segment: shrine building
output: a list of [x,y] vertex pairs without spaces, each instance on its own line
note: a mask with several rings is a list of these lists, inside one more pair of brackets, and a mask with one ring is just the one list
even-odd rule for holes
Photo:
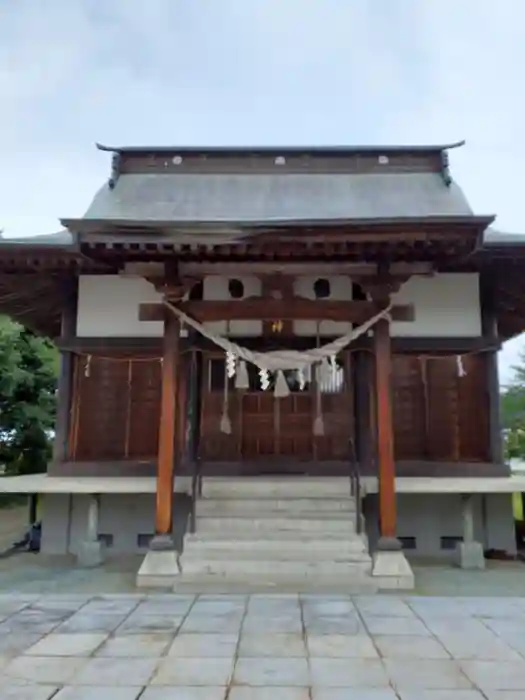
[[38,517],[42,522],[42,553],[77,554],[81,563],[93,566],[114,555],[143,553],[137,585],[222,590],[236,584],[263,590],[373,590],[414,587],[411,558],[421,556],[483,569],[486,549],[516,551],[511,493],[525,490],[525,477],[513,477],[503,458],[497,356],[502,343],[525,330],[525,236],[503,234],[493,227],[493,213],[475,214],[449,170],[448,151],[461,143],[441,146],[279,148],[97,147],[112,158],[110,171],[83,217],[63,219],[61,232],[21,239],[0,238],[0,312],[57,343],[61,357],[54,453],[46,474],[1,479],[0,490],[38,495]]

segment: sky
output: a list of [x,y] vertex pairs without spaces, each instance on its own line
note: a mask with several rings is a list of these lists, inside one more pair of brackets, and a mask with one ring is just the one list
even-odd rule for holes
[[[94,149],[94,142],[116,145],[326,145],[444,143],[465,139],[468,145],[451,153],[452,174],[478,214],[497,214],[496,227],[509,232],[525,232],[523,193],[524,127],[525,5],[522,0],[277,0],[49,0],[0,0],[0,226],[6,235],[31,235],[58,231],[60,217],[83,215],[94,193],[109,176],[109,156]],[[508,342],[500,356],[500,377],[506,383],[525,339]]]

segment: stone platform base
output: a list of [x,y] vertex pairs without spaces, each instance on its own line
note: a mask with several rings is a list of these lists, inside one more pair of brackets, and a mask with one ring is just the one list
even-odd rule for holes
[[377,584],[379,590],[413,590],[415,586],[415,579],[413,571],[402,550],[393,551],[383,550],[379,550],[374,553],[372,563],[372,578]]
[[165,588],[172,589],[177,578],[180,574],[179,555],[175,550],[167,550],[161,551],[149,550],[146,555],[137,574],[136,581],[137,588]]
[[456,550],[456,565],[463,569],[472,570],[481,570],[485,568],[485,561],[483,545],[479,542],[475,541],[458,543]]
[[77,560],[79,565],[86,568],[96,567],[102,564],[104,560],[105,549],[103,543],[99,541],[85,541],[80,543],[77,554]]

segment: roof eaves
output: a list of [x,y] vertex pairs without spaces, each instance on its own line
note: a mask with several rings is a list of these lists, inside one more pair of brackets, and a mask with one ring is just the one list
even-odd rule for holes
[[270,228],[275,227],[297,226],[306,227],[324,227],[347,226],[353,228],[365,226],[370,227],[381,227],[387,225],[419,226],[427,224],[432,225],[474,225],[486,228],[494,221],[495,216],[460,215],[459,216],[400,217],[378,218],[332,219],[309,220],[303,219],[268,219],[260,221],[254,220],[181,221],[165,220],[95,219],[86,218],[66,219],[61,219],[61,223],[72,233],[103,228],[121,228],[129,231],[134,228],[167,229],[203,229],[234,230],[266,227]]
[[112,146],[96,143],[97,150],[118,154],[129,153],[167,153],[176,152],[189,154],[194,153],[224,155],[233,154],[237,155],[246,154],[320,154],[345,155],[363,153],[381,153],[440,152],[461,147],[466,144],[464,139],[456,142],[432,145],[366,145],[344,146],[339,145],[319,146],[220,146]]
[[483,240],[483,246],[485,249],[492,248],[503,248],[516,247],[520,248],[525,247],[525,233],[516,233],[502,232],[489,226],[484,233]]
[[0,236],[0,246],[4,248],[22,248],[26,247],[57,248],[73,248],[75,245],[75,239],[73,234],[69,231],[65,229],[54,233],[32,236],[8,237],[4,236]]

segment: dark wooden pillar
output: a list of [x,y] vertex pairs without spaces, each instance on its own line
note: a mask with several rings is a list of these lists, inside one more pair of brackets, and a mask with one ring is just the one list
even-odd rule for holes
[[[188,389],[186,407],[187,415],[185,441],[185,456],[187,463],[193,464],[198,456],[200,424],[200,383],[202,360],[202,354],[193,348],[189,357],[188,378]],[[189,341],[194,342],[195,338],[194,334],[189,333]]]
[[371,413],[373,406],[373,383],[371,379],[370,354],[363,351],[357,351],[354,356],[353,371],[355,430],[356,450],[362,474],[374,474],[374,433],[372,429],[376,421],[371,422]]
[[[69,453],[68,437],[69,433],[73,388],[74,354],[68,350],[60,350],[60,365],[57,390],[58,399],[55,426],[55,436],[53,448],[53,464],[59,464],[67,460]],[[72,277],[71,279],[64,281],[63,288],[64,305],[62,310],[61,333],[61,340],[69,340],[75,337],[77,324],[78,292],[78,277]],[[50,474],[53,470],[53,465],[51,465]]]
[[493,463],[504,465],[504,456],[500,407],[499,372],[497,351],[487,352],[486,360],[487,364],[488,396],[489,398],[489,408],[490,458]]
[[161,401],[156,494],[156,509],[155,520],[156,540],[162,540],[171,541],[173,518],[173,491],[176,425],[177,417],[177,378],[179,347],[180,323],[176,316],[166,309],[164,325]]
[[394,446],[391,389],[391,346],[389,321],[384,319],[375,324],[374,331],[375,366],[377,447],[378,465],[380,532],[381,540],[396,542],[396,506]]
[[492,344],[497,348],[485,354],[486,366],[487,393],[489,405],[489,444],[490,453],[489,457],[492,462],[504,466],[504,457],[501,415],[501,405],[499,382],[498,357],[499,341],[497,324],[495,282],[493,275],[489,269],[484,269],[480,275],[480,297],[482,336],[488,344]]

